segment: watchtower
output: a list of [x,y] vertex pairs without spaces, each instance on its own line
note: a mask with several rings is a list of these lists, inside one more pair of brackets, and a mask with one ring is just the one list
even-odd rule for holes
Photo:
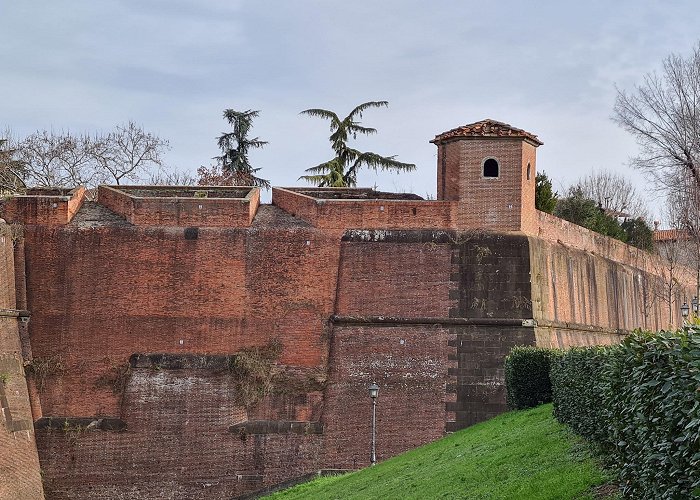
[[526,231],[536,225],[535,196],[536,148],[543,144],[534,134],[491,119],[487,119],[450,130],[436,136],[432,141],[438,148],[437,183],[437,199],[458,202],[456,222],[459,228],[482,228],[506,231]]

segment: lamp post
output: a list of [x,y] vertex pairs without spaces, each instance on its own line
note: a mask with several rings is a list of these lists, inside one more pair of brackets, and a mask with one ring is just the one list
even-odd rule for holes
[[370,398],[372,399],[372,429],[371,452],[371,464],[372,466],[376,465],[376,404],[379,390],[379,386],[373,382],[368,388]]
[[689,315],[690,308],[687,303],[688,302],[684,302],[680,309],[681,309],[682,319],[683,317],[684,322],[686,321]]
[[698,298],[696,295],[691,301],[692,310],[695,317],[698,317],[699,307],[699,303]]

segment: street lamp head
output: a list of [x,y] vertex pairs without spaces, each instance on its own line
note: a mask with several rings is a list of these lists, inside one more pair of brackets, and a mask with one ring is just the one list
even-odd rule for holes
[[369,395],[373,400],[377,398],[378,397],[379,387],[375,382],[371,383],[369,387],[368,386]]
[[699,305],[698,298],[696,295],[692,300],[691,302],[692,308],[694,314],[697,315],[697,314],[699,310]]
[[689,315],[689,309],[690,309],[687,303],[688,302],[684,302],[680,309],[681,309],[681,313],[683,318],[687,318]]

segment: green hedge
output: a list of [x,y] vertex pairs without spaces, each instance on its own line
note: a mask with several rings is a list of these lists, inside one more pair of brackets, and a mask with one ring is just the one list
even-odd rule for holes
[[551,349],[532,347],[514,347],[505,359],[505,375],[508,407],[512,409],[522,409],[534,407],[544,403],[552,402],[552,387],[549,376],[550,361],[557,351]]
[[607,442],[609,434],[607,427],[607,421],[602,403],[604,396],[604,386],[603,382],[606,360],[611,354],[611,348],[593,347],[591,348],[573,348],[565,351],[552,362],[550,375],[552,384],[554,416],[561,422],[567,424],[578,434],[603,444]]
[[610,423],[610,438],[614,446],[624,493],[632,498],[700,498],[700,329],[686,329],[678,332],[636,333],[628,337],[610,358],[606,373],[606,409]]
[[676,332],[647,333],[637,332],[627,337],[620,346],[605,348],[578,348],[570,350],[552,362],[551,373],[554,410],[557,419],[569,425],[577,432],[601,444],[611,455],[611,461],[618,469],[623,493],[626,497],[671,499],[700,498],[700,330],[691,328]]

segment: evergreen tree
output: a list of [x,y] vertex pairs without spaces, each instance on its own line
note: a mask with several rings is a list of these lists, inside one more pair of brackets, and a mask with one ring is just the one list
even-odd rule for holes
[[544,171],[537,174],[535,181],[535,205],[537,210],[552,214],[557,204],[558,197],[557,193],[553,191],[551,181]]
[[336,157],[314,167],[305,170],[310,174],[299,177],[320,187],[353,187],[357,185],[357,172],[363,165],[376,170],[412,171],[416,168],[414,164],[405,163],[395,160],[395,156],[386,157],[370,152],[362,152],[347,145],[350,135],[354,138],[359,134],[369,135],[377,133],[376,129],[362,126],[358,120],[368,108],[389,106],[387,101],[371,101],[359,105],[352,110],[350,114],[341,120],[336,113],[323,109],[307,109],[300,113],[329,120],[331,133],[329,139]]
[[224,117],[233,128],[232,132],[224,133],[217,139],[222,154],[214,158],[217,162],[223,175],[227,178],[232,185],[250,185],[269,188],[270,182],[255,175],[260,169],[251,166],[248,156],[250,149],[262,148],[267,142],[256,137],[251,139],[248,136],[252,127],[252,121],[259,115],[259,111],[248,110],[244,111],[238,111],[231,109],[226,109],[223,114]]
[[625,231],[628,244],[629,244],[644,250],[649,251],[653,251],[653,231],[643,218],[635,218],[625,220],[620,227]]
[[554,211],[554,215],[599,233],[622,241],[626,241],[627,235],[615,217],[609,215],[591,199],[585,197],[579,186],[570,190],[569,196],[558,201]]

